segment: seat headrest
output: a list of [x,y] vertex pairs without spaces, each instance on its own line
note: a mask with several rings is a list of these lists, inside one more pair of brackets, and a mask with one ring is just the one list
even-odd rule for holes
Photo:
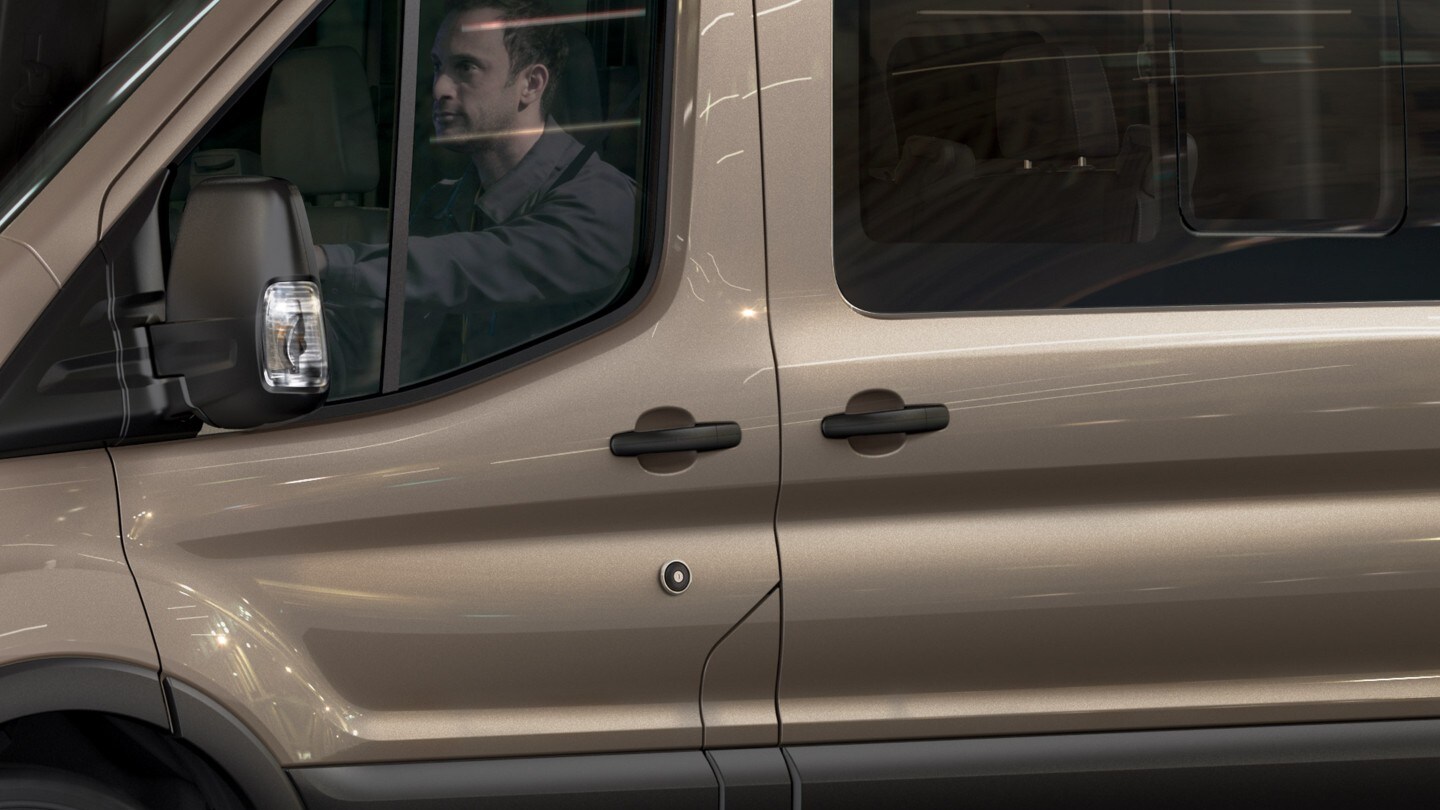
[[996,100],[997,128],[1002,155],[1014,159],[1043,160],[1113,157],[1120,151],[1114,105],[1100,57],[1092,47],[1070,44],[1037,44],[1015,47],[1004,54],[997,81]]
[[271,71],[261,123],[261,155],[264,174],[290,180],[306,195],[373,191],[378,183],[379,165],[375,117],[363,64],[355,50],[345,47],[298,48],[282,56]]

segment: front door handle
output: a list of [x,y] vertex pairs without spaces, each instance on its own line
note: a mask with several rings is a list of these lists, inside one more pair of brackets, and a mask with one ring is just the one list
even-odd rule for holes
[[943,405],[916,405],[900,409],[858,414],[836,414],[824,417],[821,422],[822,436],[833,439],[847,439],[860,436],[892,434],[906,434],[939,431],[949,425],[949,409]]
[[741,441],[741,427],[735,422],[699,423],[691,427],[619,433],[611,437],[610,448],[614,456],[631,457],[648,454],[693,451],[701,452],[728,449],[739,445]]

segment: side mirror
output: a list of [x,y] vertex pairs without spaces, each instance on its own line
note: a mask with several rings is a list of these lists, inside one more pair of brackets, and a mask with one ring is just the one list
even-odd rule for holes
[[167,282],[165,322],[149,328],[157,377],[182,376],[188,403],[207,424],[223,428],[245,428],[291,419],[313,411],[324,403],[328,386],[328,366],[319,283],[314,271],[310,233],[302,199],[294,186],[282,180],[259,177],[226,177],[203,181],[190,192]]

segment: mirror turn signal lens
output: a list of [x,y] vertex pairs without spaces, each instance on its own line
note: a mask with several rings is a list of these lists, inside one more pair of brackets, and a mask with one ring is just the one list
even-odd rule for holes
[[326,390],[328,386],[328,361],[319,285],[306,281],[273,282],[264,293],[263,356],[262,377],[266,389],[275,392],[310,393]]

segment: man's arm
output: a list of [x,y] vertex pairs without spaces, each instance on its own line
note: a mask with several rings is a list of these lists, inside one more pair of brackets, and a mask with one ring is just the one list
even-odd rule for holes
[[[485,230],[409,239],[406,304],[455,311],[490,304],[546,302],[610,288],[634,262],[636,197],[633,185],[626,176],[612,170],[596,172],[554,190],[529,213]],[[385,295],[386,246],[329,246],[322,249],[326,283],[362,289],[378,299]]]

